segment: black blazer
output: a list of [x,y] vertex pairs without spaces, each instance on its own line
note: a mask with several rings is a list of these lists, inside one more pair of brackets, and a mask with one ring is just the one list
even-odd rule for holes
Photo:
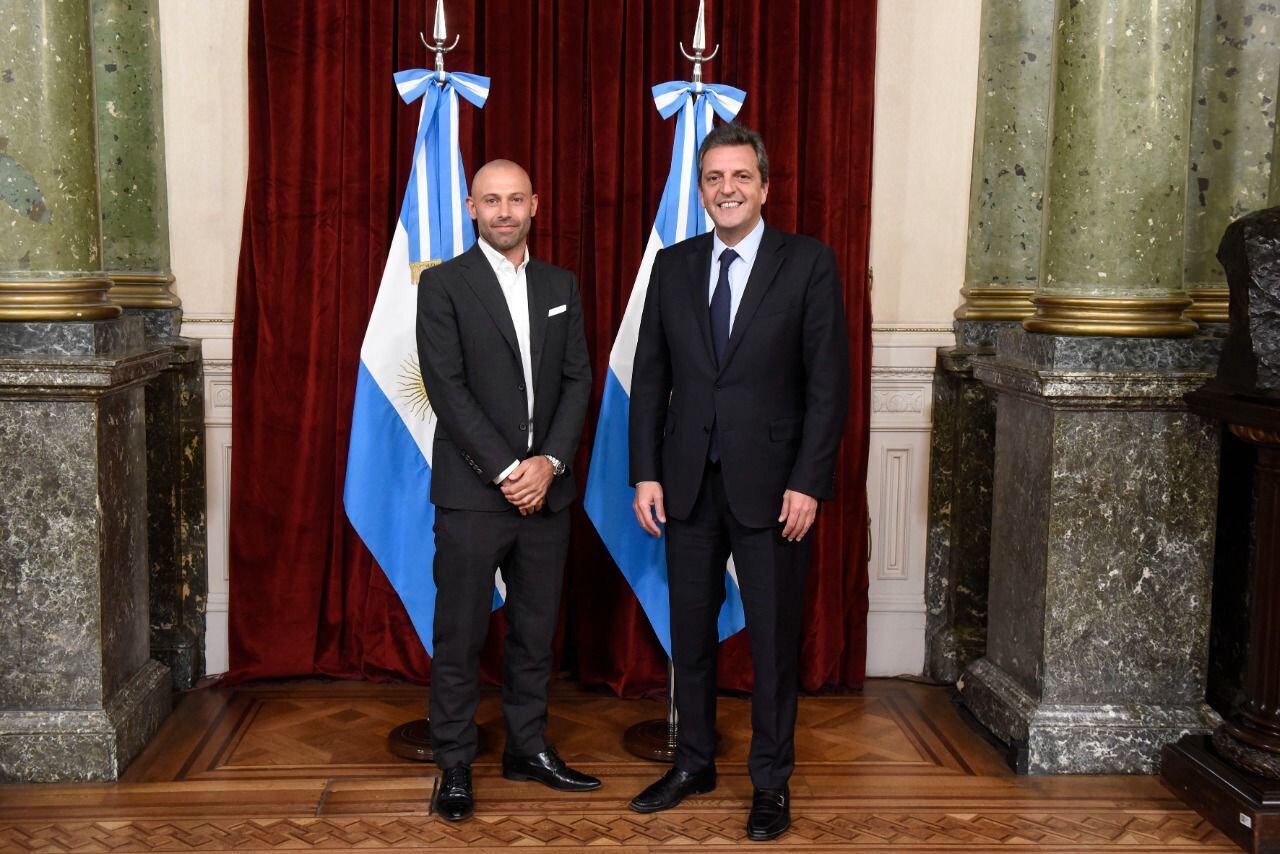
[[833,497],[835,460],[847,413],[849,388],[849,347],[840,282],[832,249],[811,238],[783,233],[767,226],[733,324],[723,366],[717,367],[710,330],[708,300],[712,237],[708,232],[659,251],[654,263],[639,332],[630,399],[630,481],[661,481],[667,515],[687,519],[699,491],[713,422],[718,428],[723,479],[731,512],[744,525],[763,528],[777,525],[784,490],[791,489],[822,500]]
[[[519,347],[509,308],[492,268],[478,245],[456,258],[423,271],[418,284],[417,343],[425,390],[438,420],[433,449],[431,500],[437,506],[456,509],[501,510],[512,507],[492,480],[513,461],[526,458],[528,406]],[[581,435],[592,384],[577,281],[571,272],[531,258],[526,270],[535,399],[532,454],[549,453],[571,467]],[[572,501],[577,491],[570,472],[554,480],[547,494],[547,507],[560,511]],[[561,306],[565,309],[549,316],[549,312]]]

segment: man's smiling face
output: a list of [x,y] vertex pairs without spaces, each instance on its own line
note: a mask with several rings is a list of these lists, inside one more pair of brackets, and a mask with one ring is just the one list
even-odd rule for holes
[[700,180],[700,194],[703,205],[714,222],[722,240],[732,245],[751,231],[760,219],[762,206],[768,197],[768,184],[762,181],[756,153],[749,144],[711,147],[703,156]]

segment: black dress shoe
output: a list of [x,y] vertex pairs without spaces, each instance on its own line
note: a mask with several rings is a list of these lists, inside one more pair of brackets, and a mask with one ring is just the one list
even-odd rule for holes
[[770,840],[780,835],[790,827],[789,788],[785,786],[779,789],[755,788],[752,805],[747,824],[748,837],[752,840],[759,841]]
[[503,776],[507,779],[521,781],[537,781],[553,789],[561,791],[587,791],[601,787],[600,779],[579,772],[567,766],[551,746],[541,753],[526,757],[503,754]]
[[442,781],[436,797],[435,810],[439,815],[447,820],[455,822],[463,820],[471,816],[474,811],[474,800],[470,765],[460,764],[444,771]]
[[669,809],[676,806],[688,796],[710,792],[715,789],[717,781],[716,769],[713,765],[696,773],[690,773],[674,767],[630,801],[629,805],[632,810],[642,813],[650,813]]

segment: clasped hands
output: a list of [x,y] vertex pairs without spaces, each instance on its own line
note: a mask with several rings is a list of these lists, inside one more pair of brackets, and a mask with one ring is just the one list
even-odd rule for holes
[[554,476],[554,471],[550,462],[544,456],[538,455],[521,461],[516,468],[499,486],[508,501],[519,509],[521,515],[526,516],[540,511],[545,504],[546,495]]
[[[805,536],[815,521],[818,505],[817,499],[793,490],[785,490],[783,497],[781,512],[777,521],[783,525],[781,536],[788,541],[797,542]],[[657,523],[666,523],[662,485],[656,481],[643,481],[636,484],[633,510],[638,522],[645,531],[655,537],[662,536]]]

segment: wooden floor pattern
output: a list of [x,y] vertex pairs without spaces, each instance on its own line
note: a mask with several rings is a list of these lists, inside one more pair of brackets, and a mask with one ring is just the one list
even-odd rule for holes
[[[535,784],[506,782],[500,775],[502,717],[496,694],[486,694],[478,717],[493,739],[475,764],[477,816],[456,826],[429,814],[435,769],[394,758],[384,748],[389,729],[424,714],[426,690],[410,686],[309,682],[196,691],[185,696],[158,736],[118,784],[0,785],[0,852],[393,850],[530,848],[553,850],[588,847],[672,851],[748,845],[743,828],[752,788],[744,764],[749,740],[749,705],[744,699],[721,697],[719,723],[722,739],[719,789],[668,812],[643,817],[627,810],[626,801],[661,772],[661,767],[631,758],[620,747],[627,726],[663,713],[660,702],[625,701],[567,684],[555,685],[549,735],[568,762],[604,779],[598,791],[566,797]],[[961,722],[945,689],[875,679],[858,695],[805,697],[799,714],[792,831],[767,845],[790,850],[913,851],[1235,851],[1234,846],[1151,777],[1017,777],[1010,772],[995,751]]]

